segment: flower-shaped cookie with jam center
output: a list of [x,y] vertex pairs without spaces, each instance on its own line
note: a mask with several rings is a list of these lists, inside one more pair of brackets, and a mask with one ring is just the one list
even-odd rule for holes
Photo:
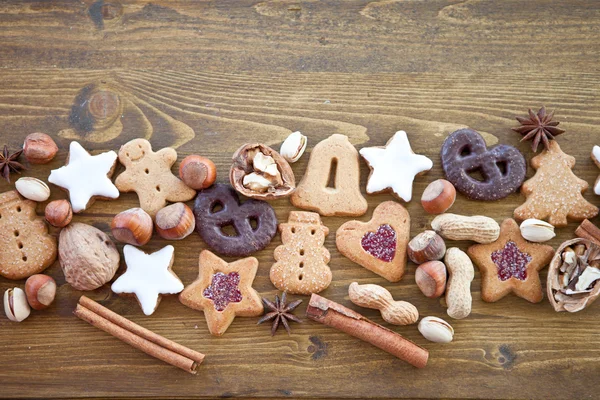
[[549,264],[555,252],[551,246],[528,242],[522,237],[517,223],[512,219],[506,219],[501,225],[500,237],[495,242],[488,244],[479,244],[471,246],[468,250],[468,255],[478,267],[482,276],[482,282],[481,295],[483,300],[487,302],[496,302],[511,292],[533,303],[541,302],[543,294],[539,275],[539,271]]
[[200,252],[199,263],[200,269],[198,278],[183,290],[179,297],[182,304],[195,310],[204,311],[210,333],[216,336],[221,336],[231,324],[236,316],[247,317],[260,316],[264,311],[260,296],[251,286],[256,274],[258,266],[258,260],[252,256],[229,263],[226,262],[208,250]]

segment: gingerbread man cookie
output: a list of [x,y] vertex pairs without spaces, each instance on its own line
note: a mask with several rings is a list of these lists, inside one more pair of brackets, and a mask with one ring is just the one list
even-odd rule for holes
[[199,261],[199,274],[197,279],[183,290],[179,297],[181,303],[190,308],[204,312],[210,333],[218,337],[224,334],[236,316],[245,317],[253,317],[260,316],[264,310],[259,294],[251,287],[258,268],[258,260],[252,256],[229,263],[226,262],[208,250],[200,252]]
[[17,191],[11,191],[0,194],[0,275],[12,280],[23,279],[41,272],[48,267],[57,259],[57,242],[55,238],[48,234],[48,229],[42,218],[36,217],[36,202],[22,198]]
[[407,248],[410,232],[410,217],[407,210],[401,205],[393,201],[385,201],[375,208],[371,220],[367,222],[351,221],[345,223],[336,231],[336,246],[343,255],[360,265],[392,282],[397,282],[402,278],[407,261]]
[[111,288],[113,292],[131,294],[135,295],[145,315],[149,315],[153,314],[160,302],[162,295],[175,294],[181,292],[184,288],[183,284],[172,270],[172,266],[174,258],[174,250],[173,246],[166,246],[160,250],[150,254],[148,254],[131,245],[124,245],[123,252],[127,267],[126,272],[122,275],[113,283]]
[[184,202],[190,200],[196,195],[196,191],[187,186],[170,171],[177,158],[177,152],[171,148],[165,148],[153,153],[150,142],[144,139],[134,139],[121,147],[118,154],[119,160],[127,169],[117,177],[115,183],[120,192],[128,192],[133,191],[137,193],[140,203],[140,207],[153,216],[169,202]]
[[[325,216],[361,216],[367,211],[367,201],[361,194],[359,184],[360,179],[359,158],[358,152],[345,135],[335,134],[315,145],[311,153],[307,169],[300,183],[292,194],[290,199],[292,204],[298,208],[316,211]],[[335,173],[334,186],[328,187],[329,176]]]
[[[506,145],[498,145],[488,150],[482,135],[471,129],[461,129],[454,132],[447,137],[442,146],[441,153],[442,165],[448,181],[452,183],[458,191],[475,200],[496,200],[504,198],[517,190],[525,179],[526,169],[526,162],[522,154],[514,147]],[[479,173],[481,179],[470,175]]]
[[279,225],[283,244],[275,248],[274,257],[276,261],[270,271],[270,278],[272,283],[282,291],[294,294],[306,294],[317,293],[327,288],[332,281],[332,272],[327,264],[330,260],[330,252],[323,246],[326,235],[330,232],[328,228],[322,224],[318,213],[293,211],[289,213],[288,222]]
[[77,213],[83,211],[92,204],[95,198],[110,199],[115,199],[119,197],[119,191],[115,186],[110,179],[114,171],[117,156],[115,152],[111,151],[92,156],[77,142],[74,141],[70,144],[68,161],[66,165],[58,169],[51,171],[48,181],[68,191],[73,212]]
[[587,182],[577,177],[572,171],[575,164],[575,158],[563,152],[556,141],[552,140],[544,151],[531,159],[531,164],[537,173],[523,184],[521,191],[527,198],[525,202],[514,211],[514,217],[518,220],[524,220],[532,218],[542,220],[546,219],[551,224],[556,227],[566,226],[569,219],[579,221],[595,217],[599,211],[597,207],[587,201],[582,195],[589,186]]
[[433,166],[433,162],[428,158],[422,155],[415,154],[412,150],[405,131],[398,131],[387,143],[384,147],[370,147],[362,148],[359,152],[362,157],[366,160],[371,170],[366,190],[369,194],[382,192],[391,190],[395,196],[407,202],[411,201],[412,195],[412,188],[415,177],[429,171]]
[[488,244],[479,244],[471,246],[468,250],[468,255],[478,267],[482,276],[481,296],[485,302],[496,302],[511,292],[533,303],[541,302],[543,294],[539,275],[539,271],[548,265],[555,253],[551,246],[528,242],[522,238],[519,227],[514,219],[505,219],[501,225],[500,237],[495,242]]

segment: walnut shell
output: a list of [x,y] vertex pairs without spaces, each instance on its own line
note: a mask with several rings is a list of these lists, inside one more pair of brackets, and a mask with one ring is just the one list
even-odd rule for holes
[[561,267],[563,263],[562,253],[565,249],[574,247],[578,245],[584,245],[586,250],[590,249],[597,255],[600,251],[600,247],[587,239],[577,238],[565,242],[558,248],[549,266],[547,278],[547,293],[550,303],[557,312],[565,311],[572,312],[577,312],[582,310],[594,302],[600,295],[600,282],[596,283],[591,291],[587,293],[581,293],[572,295],[568,295],[561,292],[564,286],[561,282]]
[[119,266],[120,256],[115,245],[105,233],[92,226],[81,223],[73,223],[62,229],[59,239],[59,261],[67,282],[74,288],[78,290],[94,290],[108,282],[113,278]]
[[[233,162],[230,171],[230,183],[238,192],[247,197],[263,200],[271,200],[289,196],[296,189],[295,178],[293,172],[289,164],[278,152],[263,144],[258,143],[242,145],[234,154],[232,158]],[[267,156],[272,157],[276,164],[281,177],[282,182],[278,182],[263,192],[252,190],[243,185],[243,181],[245,176],[257,171],[253,168],[253,160],[258,151]]]

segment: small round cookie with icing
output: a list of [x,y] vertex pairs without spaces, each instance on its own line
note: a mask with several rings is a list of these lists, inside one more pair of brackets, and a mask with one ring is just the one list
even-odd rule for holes
[[370,147],[364,148],[359,151],[360,155],[365,159],[371,169],[366,190],[370,194],[391,190],[393,195],[407,202],[411,201],[413,182],[416,176],[423,174],[430,170],[433,166],[433,162],[428,158],[422,155],[415,154],[412,150],[405,131],[397,131],[384,147]]

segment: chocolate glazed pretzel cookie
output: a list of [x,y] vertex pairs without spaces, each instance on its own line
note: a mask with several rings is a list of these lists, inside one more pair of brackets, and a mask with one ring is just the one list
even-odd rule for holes
[[[278,222],[274,210],[267,202],[251,199],[241,205],[235,190],[226,184],[216,184],[209,188],[199,191],[194,207],[194,211],[196,222],[196,230],[210,248],[221,255],[237,257],[247,256],[254,252],[265,248],[276,234]],[[231,226],[235,229],[236,235],[231,237],[221,229],[227,226]],[[256,226],[251,226],[254,221]]]
[[[496,200],[501,199],[516,191],[522,185],[526,172],[526,162],[522,154],[514,147],[506,145],[499,145],[488,151],[484,140],[480,134],[471,129],[461,129],[450,134],[443,144],[441,152],[442,165],[447,178],[459,191],[471,199],[480,200]],[[476,172],[480,172],[483,180],[479,180],[469,175]]]

